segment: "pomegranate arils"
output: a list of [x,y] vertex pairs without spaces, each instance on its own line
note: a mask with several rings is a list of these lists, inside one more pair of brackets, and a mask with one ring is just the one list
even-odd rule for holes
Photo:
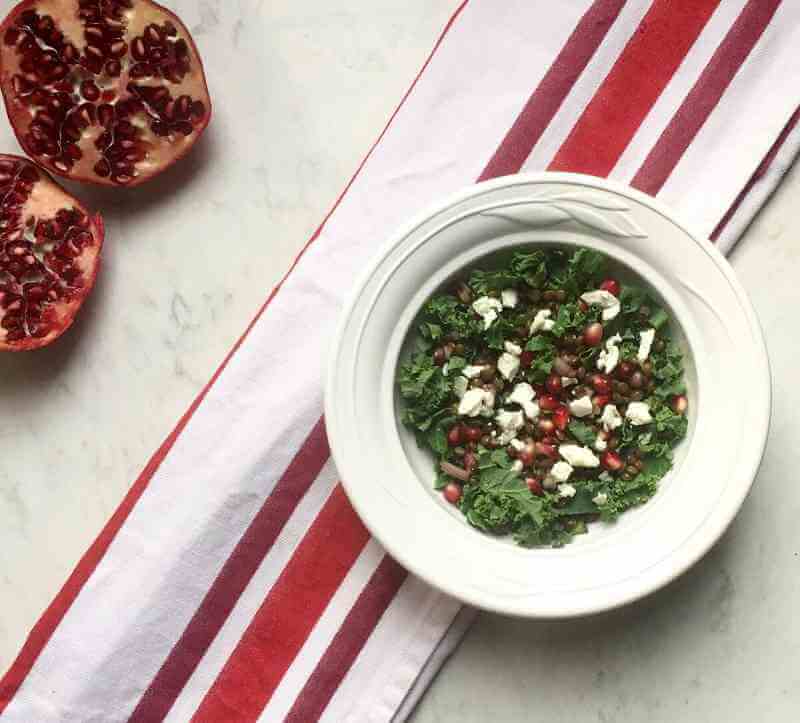
[[628,361],[621,361],[616,370],[616,374],[617,378],[624,380],[629,378],[633,374],[636,369],[635,365]]
[[598,322],[596,322],[587,326],[583,334],[583,342],[588,346],[599,346],[602,342],[604,330],[602,324]]
[[[0,156],[0,328],[0,349],[23,350],[38,348],[56,339],[69,326],[94,282],[103,235],[102,222],[99,218],[91,219],[75,200],[54,183],[47,175],[25,159],[9,156]],[[52,207],[63,206],[52,216]],[[43,215],[37,218],[40,207]]]
[[561,377],[556,374],[552,374],[547,377],[546,383],[546,387],[549,393],[554,395],[558,395],[562,392],[563,388]]
[[526,485],[531,493],[537,496],[541,496],[545,493],[540,480],[534,477],[529,477],[525,479]]
[[561,405],[557,398],[550,394],[545,394],[539,398],[539,405],[541,409],[548,411],[552,411],[556,409]]
[[567,428],[570,418],[569,410],[565,406],[560,406],[553,412],[552,419],[557,429],[563,431]]
[[606,375],[600,374],[596,374],[591,377],[591,384],[596,392],[601,395],[610,395],[612,391],[611,379]]
[[451,482],[444,487],[443,494],[448,503],[456,505],[459,502],[462,495],[462,489],[458,484]]
[[559,455],[556,447],[552,444],[541,442],[537,442],[535,445],[535,451],[536,455],[546,457],[552,459],[557,459]]
[[607,470],[614,472],[621,470],[624,465],[621,457],[616,453],[610,450],[603,453],[600,460],[603,467]]
[[454,447],[459,445],[463,440],[463,431],[461,425],[454,425],[449,431],[447,437],[447,441],[449,445]]
[[[210,104],[201,62],[186,28],[171,12],[147,0],[78,0],[78,20],[82,25],[82,38],[78,42],[74,33],[75,18],[69,4],[65,4],[63,21],[57,5],[48,4],[48,13],[40,12],[39,0],[24,0],[7,17],[0,31],[4,40],[0,52],[4,75],[3,91],[13,128],[25,149],[43,165],[65,176],[105,184],[136,185],[157,174],[184,155],[208,125]],[[118,135],[117,123],[126,118],[133,120],[135,152],[126,154],[126,165],[114,172],[114,159],[105,155]],[[61,27],[69,27],[70,37],[80,47],[66,39]],[[111,136],[97,141],[106,130]]]
[[685,414],[688,408],[688,398],[684,395],[677,395],[671,398],[671,404],[673,411],[677,414],[681,415]]

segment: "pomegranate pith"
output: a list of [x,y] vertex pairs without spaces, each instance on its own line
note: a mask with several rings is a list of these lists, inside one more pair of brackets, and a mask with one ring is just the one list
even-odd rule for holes
[[0,83],[12,126],[25,151],[52,172],[81,181],[114,186],[137,186],[163,171],[191,149],[210,121],[211,104],[201,60],[188,30],[172,12],[148,0],[24,0],[12,10],[0,27]]
[[0,154],[0,351],[22,351],[36,349],[50,344],[69,327],[95,282],[104,235],[103,219],[98,215],[92,216],[86,208],[54,182],[48,174],[26,159]]

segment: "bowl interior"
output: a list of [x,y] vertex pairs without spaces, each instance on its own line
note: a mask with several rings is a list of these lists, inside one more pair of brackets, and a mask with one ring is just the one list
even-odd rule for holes
[[[566,617],[609,609],[650,593],[688,568],[707,551],[729,525],[750,488],[765,445],[770,409],[769,371],[763,339],[750,304],[724,259],[707,242],[692,235],[660,203],[634,190],[599,179],[569,174],[525,174],[478,184],[441,203],[397,232],[358,282],[333,343],[326,384],[325,416],[333,457],[349,499],[372,534],[399,563],[434,586],[470,604],[508,614],[535,617]],[[412,324],[424,302],[450,279],[469,267],[490,262],[511,249],[543,245],[588,247],[607,255],[619,274],[639,281],[671,312],[675,336],[685,350],[690,412],[689,435],[677,451],[675,469],[662,481],[657,495],[640,508],[626,512],[613,526],[594,525],[589,534],[560,549],[525,549],[474,530],[432,490],[433,461],[399,423],[395,373]],[[736,397],[730,392],[746,378],[750,393]]]
[[[624,283],[632,283],[645,289],[670,315],[670,334],[684,353],[684,365],[690,414],[687,436],[676,448],[673,468],[659,483],[658,492],[645,504],[628,510],[614,523],[598,521],[590,524],[588,534],[575,536],[568,547],[578,547],[612,539],[621,529],[623,534],[627,525],[646,524],[647,515],[659,513],[653,510],[680,469],[692,443],[696,422],[691,410],[695,409],[698,399],[698,379],[694,351],[684,326],[689,312],[666,290],[666,281],[653,269],[648,269],[618,253],[607,253],[609,274]],[[571,250],[580,247],[579,243],[559,243],[545,240],[517,243],[513,239],[498,239],[503,247],[470,260],[457,269],[448,269],[448,275],[443,279],[436,273],[423,288],[433,287],[426,297],[417,294],[402,327],[398,326],[398,333],[404,337],[395,364],[396,369],[413,352],[418,334],[415,327],[415,318],[430,297],[450,287],[454,281],[466,277],[473,268],[489,269],[502,268],[513,252],[535,248]],[[436,475],[435,458],[431,451],[419,447],[412,431],[400,421],[404,402],[395,388],[394,401],[396,430],[405,456],[417,482],[423,487],[432,504],[437,506],[464,525],[485,538],[488,544],[516,545],[510,535],[500,536],[489,534],[470,526],[459,510],[445,501],[441,493],[435,490],[433,483]],[[563,549],[535,548],[538,552],[545,551],[558,555]]]

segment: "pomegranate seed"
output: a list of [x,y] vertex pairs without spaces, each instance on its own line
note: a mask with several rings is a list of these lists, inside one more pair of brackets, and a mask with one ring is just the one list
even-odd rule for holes
[[581,312],[585,313],[589,311],[589,306],[586,302],[581,299],[581,300],[578,301],[578,305]]
[[610,395],[612,391],[611,379],[607,375],[599,374],[594,374],[591,379],[591,383],[596,392],[601,395]]
[[111,167],[107,160],[102,159],[94,166],[94,170],[97,175],[101,177],[108,177],[111,173]]
[[[60,220],[62,214],[72,213],[78,202],[55,184],[47,174],[24,159],[11,156],[0,156],[0,174],[5,180],[6,188],[1,210],[0,237],[0,276],[20,290],[22,295],[10,293],[7,287],[0,289],[0,302],[6,311],[1,324],[8,332],[0,340],[0,350],[23,350],[39,348],[54,340],[69,326],[94,281],[95,261],[103,238],[92,221],[87,231],[90,253],[84,256],[82,249],[73,247],[69,238],[64,239],[65,227]],[[48,266],[47,270],[33,253],[34,244],[51,244],[50,250],[44,251]],[[58,156],[53,163],[72,163],[69,159]],[[74,154],[73,145],[65,143],[64,152]]]
[[189,136],[194,132],[194,128],[190,122],[186,121],[179,121],[172,126],[175,130],[185,136]]
[[473,442],[478,442],[482,438],[483,432],[480,427],[466,427],[464,431],[464,435],[468,441]]
[[688,398],[684,395],[677,395],[672,398],[671,403],[672,408],[675,413],[681,415],[685,414],[688,408]]
[[610,402],[611,398],[609,395],[604,395],[598,394],[592,398],[593,405],[597,405],[598,408],[601,409],[607,405]]
[[562,392],[563,388],[562,384],[561,377],[556,374],[552,374],[548,376],[545,386],[548,392],[553,395],[558,395]]
[[605,452],[601,455],[601,463],[604,468],[609,471],[616,472],[622,469],[624,465],[620,456],[616,453],[610,450]]
[[533,464],[535,457],[534,451],[531,447],[527,447],[519,452],[517,458],[522,462],[523,466],[529,466]]
[[445,486],[443,494],[447,502],[454,505],[460,501],[462,494],[462,489],[458,484],[451,482]]
[[569,410],[564,406],[560,406],[553,412],[552,419],[557,429],[563,432],[567,428],[570,418]]
[[616,372],[616,376],[620,379],[627,379],[633,374],[635,370],[635,366],[630,362],[626,361],[622,361],[617,367]]
[[544,394],[539,399],[539,405],[541,409],[548,411],[552,411],[556,409],[560,406],[559,400],[555,396],[548,394]]
[[602,324],[598,322],[595,322],[586,327],[583,334],[583,340],[586,345],[594,347],[598,346],[602,343],[604,330]]
[[62,50],[61,55],[63,61],[71,65],[73,65],[78,62],[79,58],[79,52],[75,46],[71,44],[67,44]]
[[111,44],[109,48],[110,54],[115,57],[119,58],[123,56],[127,53],[128,49],[128,45],[122,40],[118,40]]
[[615,296],[619,296],[621,290],[619,282],[616,279],[610,278],[602,282],[599,288],[608,292]]
[[105,56],[103,52],[99,47],[91,45],[87,45],[85,49],[86,59],[90,64],[95,65],[103,60]]
[[537,496],[542,496],[544,493],[544,491],[540,480],[534,477],[528,477],[525,481],[528,488],[530,492]]
[[545,435],[550,435],[554,434],[555,430],[555,426],[554,422],[550,419],[543,418],[538,421],[537,426],[540,431]]
[[122,72],[122,67],[121,63],[117,60],[109,60],[105,66],[105,70],[106,74],[113,78],[119,77]]
[[463,440],[463,431],[461,425],[454,425],[449,431],[447,436],[447,440],[449,445],[454,447],[459,445]]
[[554,447],[555,440],[552,440],[553,444],[547,443],[544,440],[535,444],[535,452],[537,456],[547,457],[551,459],[557,459],[559,455],[555,445]]
[[520,356],[520,366],[525,369],[530,368],[533,362],[534,358],[534,353],[528,350],[524,350]]

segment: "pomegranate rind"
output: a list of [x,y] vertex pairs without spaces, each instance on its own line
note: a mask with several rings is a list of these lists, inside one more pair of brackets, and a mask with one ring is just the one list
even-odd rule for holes
[[[86,219],[84,230],[92,235],[91,243],[86,243],[79,254],[71,259],[71,264],[81,271],[79,285],[64,285],[68,290],[68,296],[42,305],[42,318],[48,332],[42,336],[26,336],[20,339],[9,340],[9,331],[2,325],[8,309],[0,298],[0,351],[20,352],[36,350],[48,346],[59,338],[71,327],[84,303],[94,288],[101,263],[101,253],[105,238],[104,221],[99,213],[93,214],[77,199],[62,188],[45,169],[25,158],[19,156],[0,154],[0,164],[11,162],[19,165],[20,170],[29,167],[36,169],[40,178],[34,182],[35,192],[31,192],[23,205],[24,221],[28,228],[33,228],[41,221],[46,222],[51,220],[59,210],[80,212]],[[0,237],[0,260],[14,241],[8,238],[8,232],[1,232]],[[8,273],[0,265],[0,295],[3,288],[10,286]],[[41,214],[33,213],[40,210]]]
[[[63,40],[72,42],[82,59],[89,44],[84,36],[79,42],[76,33],[85,30],[88,23],[78,18],[79,0],[22,0],[7,16],[0,26],[0,87],[12,127],[24,151],[52,174],[91,184],[116,187],[136,187],[157,176],[187,155],[203,135],[211,119],[213,110],[202,59],[192,36],[181,20],[170,10],[151,0],[130,0],[134,8],[125,13],[124,38],[129,50],[119,59],[124,69],[118,77],[111,77],[104,71],[94,73],[79,63],[69,65],[69,74],[63,82],[72,86],[70,114],[80,106],[92,105],[95,111],[105,104],[122,114],[114,120],[115,127],[104,126],[98,117],[87,127],[79,128],[80,136],[77,141],[65,140],[63,119],[57,119],[59,129],[56,154],[46,152],[34,145],[43,141],[32,136],[37,112],[52,113],[47,107],[26,101],[14,90],[14,79],[23,76],[20,66],[23,60],[16,46],[5,43],[6,34],[17,25],[24,13],[34,11],[55,19],[55,30],[64,33]],[[137,64],[130,46],[152,23],[162,29],[171,23],[176,32],[173,41],[185,41],[189,69],[175,82],[159,74],[160,68],[157,63],[137,63],[156,67],[156,75],[133,79],[129,71]],[[164,107],[149,104],[141,95],[130,92],[130,83],[142,91],[163,88],[170,92]],[[96,86],[115,96],[90,103],[81,94],[81,85],[84,80],[97,81]],[[129,120],[135,131],[136,148],[124,150],[116,142],[125,143],[127,139],[116,133],[116,123]],[[202,105],[202,114],[176,115],[173,110],[182,96]],[[125,112],[120,107],[135,101],[145,106],[144,110]],[[43,87],[53,94],[60,92],[49,82],[31,87]],[[81,152],[80,158],[69,157],[76,148]],[[163,35],[161,41],[167,46],[171,39]],[[102,166],[104,175],[100,175],[97,168]],[[178,127],[188,128],[179,132]]]

